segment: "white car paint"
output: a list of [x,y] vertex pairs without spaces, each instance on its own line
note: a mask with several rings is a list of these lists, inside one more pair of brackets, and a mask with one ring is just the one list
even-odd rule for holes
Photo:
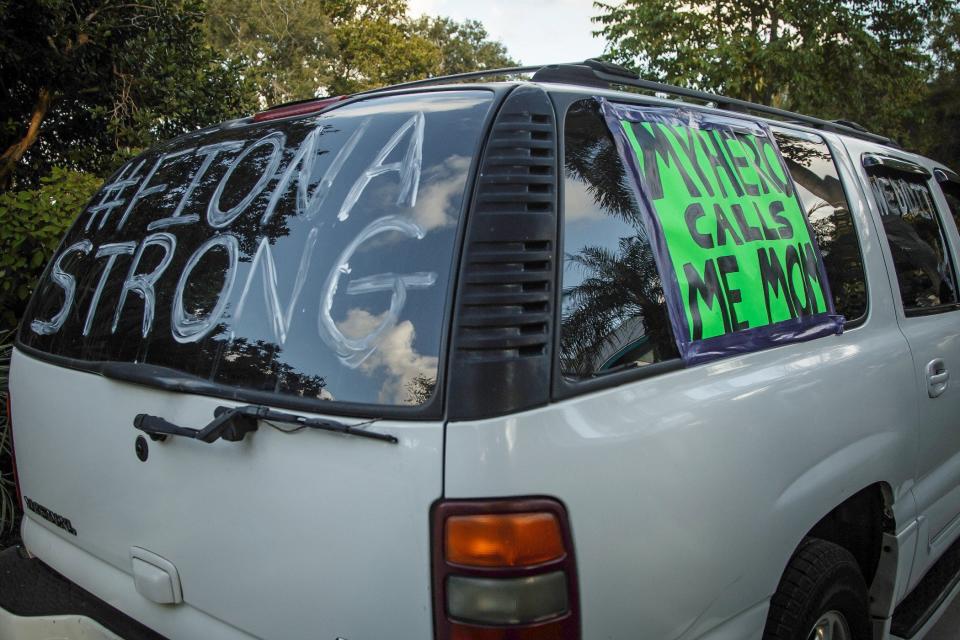
[[[796,545],[825,514],[865,487],[881,484],[893,500],[895,564],[890,575],[891,607],[901,600],[960,532],[960,431],[950,428],[960,391],[955,383],[935,407],[928,399],[922,366],[938,354],[960,368],[960,345],[953,315],[905,318],[890,257],[858,155],[877,146],[820,133],[832,148],[857,227],[868,281],[869,309],[866,321],[839,336],[742,355],[577,396],[536,409],[503,417],[446,424],[383,420],[375,428],[398,436],[399,447],[322,433],[285,435],[264,427],[242,442],[206,444],[176,439],[151,444],[146,464],[134,456],[132,418],[143,411],[188,424],[227,401],[153,390],[55,366],[15,350],[12,373],[17,449],[24,492],[72,521],[79,534],[74,538],[29,512],[24,522],[24,542],[34,554],[102,599],[171,638],[431,638],[429,509],[434,500],[546,495],[560,499],[568,510],[576,551],[584,639],[745,640],[761,638],[772,594]],[[174,564],[182,577],[184,605],[173,607],[152,603],[134,590],[129,547],[142,547]],[[955,257],[960,249],[957,230],[946,224]]]
[[[241,442],[205,443],[173,437],[162,443],[151,442],[149,459],[142,463],[135,454],[133,416],[142,412],[162,415],[181,424],[191,424],[196,416],[210,416],[224,400],[165,392],[54,366],[15,352],[11,380],[18,457],[24,494],[69,519],[79,534],[73,537],[27,510],[23,531],[24,544],[31,552],[102,599],[171,638],[233,638],[250,637],[330,639],[342,636],[351,640],[388,637],[396,627],[408,630],[411,637],[426,638],[432,634],[428,518],[429,505],[441,495],[442,424],[382,421],[370,427],[399,437],[399,445],[315,431],[284,434],[264,426]],[[133,588],[130,547],[142,547],[174,563],[181,576],[185,606],[154,605]],[[370,615],[370,590],[376,590],[376,615]]]
[[[679,639],[760,638],[768,602],[795,546],[819,519],[854,493],[877,482],[887,484],[894,497],[894,512],[904,551],[897,564],[901,584],[894,605],[907,593],[902,583],[910,573],[916,516],[913,498],[919,401],[927,401],[926,385],[915,379],[909,345],[900,328],[902,309],[885,267],[886,242],[879,234],[868,200],[838,137],[821,134],[832,147],[860,235],[870,298],[867,322],[837,337],[749,354],[585,395],[527,413],[497,419],[448,425],[445,494],[450,498],[530,494],[559,495],[569,510],[578,558],[585,638],[629,638],[642,628],[644,637]],[[955,452],[953,444],[931,436],[932,448]],[[913,574],[916,580],[937,556],[932,554]],[[941,333],[957,338],[957,331],[941,328]],[[941,551],[957,536],[947,534]]]

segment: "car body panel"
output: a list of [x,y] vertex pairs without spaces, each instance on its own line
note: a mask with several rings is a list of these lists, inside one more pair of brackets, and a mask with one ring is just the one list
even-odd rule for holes
[[[915,375],[915,399],[918,409],[916,476],[914,492],[918,511],[923,519],[921,530],[924,534],[918,545],[917,558],[908,588],[915,586],[930,567],[960,534],[960,489],[960,431],[957,427],[957,416],[960,412],[960,387],[950,380],[941,396],[929,397],[928,362],[938,358],[945,362],[948,370],[956,371],[960,364],[960,307],[925,316],[907,316],[900,298],[889,246],[884,240],[881,244],[882,256],[891,274],[891,283],[896,293],[892,302],[901,328],[910,345]],[[844,144],[853,163],[862,189],[869,193],[869,179],[862,159],[867,154],[877,154],[910,162],[927,169],[931,174],[938,165],[920,156],[859,140],[845,140]],[[940,222],[955,271],[958,264],[960,238],[935,180],[931,177],[925,180],[938,208]],[[869,200],[871,220],[876,229],[882,230],[881,211],[872,195]]]
[[[87,585],[98,562],[109,602],[136,618],[136,609],[150,610],[151,625],[161,633],[177,630],[178,609],[189,608],[261,637],[310,638],[378,638],[402,627],[418,638],[431,634],[428,510],[441,493],[443,424],[383,421],[368,428],[398,436],[398,444],[309,430],[285,435],[265,425],[239,442],[218,441],[211,444],[181,438],[149,443],[149,458],[141,463],[135,452],[134,415],[147,412],[184,425],[229,401],[171,393],[79,372],[35,360],[18,351],[14,353],[11,381],[21,486],[26,497],[71,521],[76,537],[27,510],[23,536],[29,550],[96,594],[96,585]],[[169,560],[179,570],[185,605],[151,605],[133,589],[130,552],[135,545]],[[377,615],[369,615],[371,586],[376,583]]]
[[[150,441],[148,461],[136,458],[133,415],[147,412],[191,427],[227,400],[152,389],[58,366],[15,349],[11,381],[15,407],[16,443],[24,494],[52,512],[70,518],[76,537],[30,511],[24,521],[24,541],[30,550],[94,594],[172,638],[432,638],[429,515],[435,500],[554,496],[567,507],[575,547],[584,640],[645,637],[667,640],[740,640],[761,638],[771,597],[799,541],[829,512],[866,487],[883,487],[899,547],[889,580],[893,605],[902,600],[949,542],[959,535],[960,440],[944,446],[945,413],[934,430],[924,432],[925,385],[917,374],[910,340],[928,340],[951,350],[960,337],[943,319],[925,322],[924,337],[906,331],[891,259],[858,157],[865,149],[887,149],[798,125],[766,121],[773,127],[820,136],[830,147],[855,221],[866,272],[869,306],[866,318],[840,335],[792,344],[647,376],[615,377],[605,388],[587,384],[540,407],[493,418],[443,423],[441,419],[379,420],[371,428],[398,436],[399,446],[318,432],[281,434],[265,425],[241,442]],[[156,605],[134,591],[130,563],[130,546],[141,547],[174,564],[182,579],[184,605]],[[590,88],[545,84],[556,104],[593,95],[674,107],[676,102]],[[956,251],[960,241],[951,223],[950,244]],[[96,415],[94,429],[77,426]]]
[[693,638],[773,593],[794,547],[831,508],[871,484],[888,481],[897,500],[910,490],[914,411],[909,353],[899,332],[865,326],[815,346],[795,345],[735,358],[576,398],[553,406],[507,418],[449,425],[447,437],[446,497],[459,498],[537,494],[560,496],[568,508],[577,553],[585,637],[630,638],[641,626],[654,638]]
[[541,494],[558,496],[568,506],[578,557],[584,638],[632,638],[640,627],[646,636],[667,639],[700,637],[771,596],[791,554],[808,530],[836,506],[863,488],[882,482],[890,489],[897,528],[910,528],[916,516],[911,492],[916,442],[916,406],[909,348],[897,324],[890,285],[867,205],[837,137],[821,135],[832,148],[860,236],[869,290],[869,312],[862,325],[836,336],[743,355],[585,393],[534,411],[482,421],[451,423],[448,428],[444,495],[455,498]]

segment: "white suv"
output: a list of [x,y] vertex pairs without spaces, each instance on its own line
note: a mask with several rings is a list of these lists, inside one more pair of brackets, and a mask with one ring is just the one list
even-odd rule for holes
[[960,177],[861,128],[644,81],[613,65],[589,62],[540,68],[529,82],[460,83],[444,78],[338,99],[293,104],[178,138],[124,165],[81,214],[46,270],[19,333],[11,370],[12,421],[24,511],[23,547],[0,553],[0,634],[5,638],[285,638],[361,640],[775,640],[921,638],[960,587],[960,387],[948,377],[960,363],[960,299],[958,293]]

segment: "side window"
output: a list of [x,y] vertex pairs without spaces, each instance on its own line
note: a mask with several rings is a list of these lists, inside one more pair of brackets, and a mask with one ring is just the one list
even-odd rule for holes
[[782,132],[774,132],[774,136],[795,184],[803,207],[820,249],[832,294],[835,310],[849,322],[862,318],[867,310],[866,280],[862,255],[850,208],[829,148],[822,139],[804,139]]
[[959,231],[960,229],[960,183],[950,181],[940,183],[944,195],[952,217]]
[[890,169],[881,165],[868,168],[869,180],[880,211],[884,229],[894,262],[902,301],[907,314],[915,314],[957,302],[955,277],[943,231],[926,178]]
[[585,378],[616,369],[642,366],[679,357],[667,311],[660,277],[638,204],[635,199],[613,140],[594,101],[586,99],[571,106],[565,121],[565,153],[564,258],[562,278],[562,314],[560,359],[563,375],[573,378]]

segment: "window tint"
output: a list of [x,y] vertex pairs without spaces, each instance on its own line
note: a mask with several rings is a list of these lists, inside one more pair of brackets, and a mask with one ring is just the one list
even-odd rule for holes
[[954,274],[941,226],[930,190],[923,178],[890,170],[882,167],[870,167],[869,180],[881,213],[882,222],[894,261],[901,297],[905,310],[918,310],[957,302]]
[[372,98],[312,116],[246,125],[230,125],[184,137],[133,160],[108,182],[71,229],[38,288],[19,338],[24,344],[52,354],[89,361],[134,362],[166,367],[215,383],[256,391],[318,399],[385,405],[418,405],[430,398],[437,376],[452,257],[467,178],[493,93],[477,90]]
[[866,313],[867,305],[865,273],[861,251],[851,212],[829,148],[822,139],[804,139],[781,132],[775,132],[774,136],[797,188],[798,194],[822,254],[836,312],[849,321],[860,318]]
[[960,229],[960,184],[953,182],[944,182],[940,184],[950,211],[952,217],[959,231]]
[[562,279],[561,367],[565,376],[586,377],[621,367],[640,366],[678,357],[659,275],[642,217],[613,140],[594,100],[576,102],[568,112],[565,125],[564,265]]

